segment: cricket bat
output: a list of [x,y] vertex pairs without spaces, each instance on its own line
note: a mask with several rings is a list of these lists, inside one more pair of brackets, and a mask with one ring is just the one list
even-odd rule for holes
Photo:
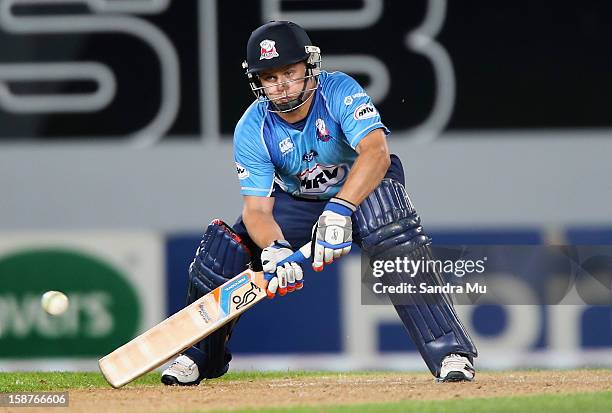
[[[264,273],[246,270],[191,304],[99,360],[99,367],[104,377],[112,387],[119,388],[165,363],[184,350],[198,342],[247,310],[266,297],[267,282],[264,278]],[[311,254],[309,242],[293,254],[292,261],[305,262]]]

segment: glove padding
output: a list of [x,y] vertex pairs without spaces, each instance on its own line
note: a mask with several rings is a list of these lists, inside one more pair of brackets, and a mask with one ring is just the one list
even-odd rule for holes
[[356,206],[349,202],[340,198],[335,197],[329,201],[314,227],[312,236],[313,258],[312,266],[315,271],[322,271],[325,265],[329,265],[336,259],[349,253],[352,245],[352,223],[351,216],[356,210]]
[[264,274],[264,278],[268,281],[267,294],[269,298],[274,298],[277,291],[282,296],[289,292],[303,288],[303,271],[301,265],[297,262],[288,260],[294,253],[291,245],[286,240],[276,240],[262,251],[261,258]]

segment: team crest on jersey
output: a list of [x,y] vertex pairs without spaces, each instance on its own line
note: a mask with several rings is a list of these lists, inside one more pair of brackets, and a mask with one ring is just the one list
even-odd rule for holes
[[313,168],[309,168],[300,173],[298,177],[300,181],[300,194],[312,194],[316,195],[325,193],[333,186],[343,183],[346,179],[349,169],[347,164],[333,165],[322,165],[317,163]]
[[317,131],[317,139],[323,142],[328,142],[332,137],[329,133],[324,121],[322,119],[318,118],[315,123],[315,124]]
[[268,60],[279,56],[275,46],[275,41],[266,39],[267,40],[263,40],[260,44],[261,55],[260,56],[260,60]]
[[248,178],[250,175],[249,171],[243,166],[237,162],[234,164],[236,165],[236,169],[238,176],[239,180],[242,180]]
[[281,152],[282,156],[294,150],[294,145],[290,138],[286,138],[279,143],[279,148]]

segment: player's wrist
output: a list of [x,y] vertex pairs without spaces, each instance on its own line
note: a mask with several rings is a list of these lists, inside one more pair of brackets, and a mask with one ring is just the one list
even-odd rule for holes
[[324,210],[333,212],[343,216],[351,216],[355,212],[357,208],[354,204],[347,200],[337,197],[333,197],[327,203]]
[[293,248],[291,244],[286,240],[282,239],[272,241],[269,245],[269,247],[280,249],[281,248],[287,248],[293,250]]

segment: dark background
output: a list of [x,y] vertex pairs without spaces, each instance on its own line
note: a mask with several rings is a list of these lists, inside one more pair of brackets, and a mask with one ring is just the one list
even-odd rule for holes
[[[600,0],[581,1],[557,0],[494,2],[483,0],[448,0],[445,23],[437,39],[450,55],[456,76],[456,99],[448,130],[594,128],[610,128],[612,123],[608,101],[612,91],[612,58],[610,52],[612,33],[612,2]],[[15,115],[0,110],[0,139],[7,141],[50,141],[67,138],[78,140],[121,139],[149,122],[159,108],[160,65],[149,47],[136,38],[115,34],[71,35],[16,35],[7,33],[0,26],[0,64],[16,62],[97,61],[108,64],[118,79],[117,95],[109,108],[94,114]],[[387,125],[396,132],[407,130],[423,121],[429,115],[435,96],[434,72],[428,59],[405,48],[404,37],[424,20],[427,0],[386,0],[384,16],[373,27],[356,30],[309,30],[313,43],[321,47],[325,66],[325,56],[344,54],[370,54],[382,60],[388,66],[392,79],[390,94],[378,106]],[[221,133],[231,135],[236,121],[253,98],[240,67],[248,35],[262,22],[260,1],[218,1],[219,76]],[[165,139],[197,139],[200,132],[200,78],[198,31],[198,3],[194,0],[172,1],[170,7],[164,14],[135,16],[151,22],[166,34],[178,52],[181,68],[181,104],[178,117]],[[15,93],[62,91],[66,93],[91,89],[92,85],[77,82],[64,84],[10,84]],[[361,1],[285,1],[285,9],[357,8]],[[80,13],[88,10],[67,6],[47,8],[29,6],[15,10],[22,15],[64,12]],[[366,86],[369,79],[356,77]]]

